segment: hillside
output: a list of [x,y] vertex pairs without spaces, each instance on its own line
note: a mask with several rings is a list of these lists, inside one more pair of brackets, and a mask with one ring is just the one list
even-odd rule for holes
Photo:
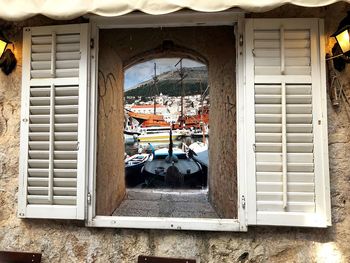
[[[157,84],[157,91],[154,87],[153,80],[146,81],[139,84],[135,87],[129,90],[124,93],[125,96],[134,96],[151,97],[160,94],[171,96],[180,96],[181,94],[180,84],[179,80],[180,80],[179,74],[175,71],[171,71],[160,74],[158,77],[159,81]],[[195,68],[184,68],[184,74],[188,76],[183,80],[184,92],[185,95],[190,95],[201,94],[206,89],[207,85],[207,71],[206,67],[197,67]]]

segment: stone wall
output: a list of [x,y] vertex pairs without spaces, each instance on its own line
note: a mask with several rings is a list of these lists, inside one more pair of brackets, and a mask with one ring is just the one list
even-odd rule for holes
[[[16,24],[2,23],[14,31],[15,55],[20,60],[16,69],[8,78],[0,72],[0,237],[0,250],[43,251],[43,262],[136,262],[136,257],[140,254],[196,258],[204,262],[326,262],[350,262],[350,148],[350,127],[344,104],[340,110],[336,111],[328,104],[330,166],[333,226],[326,229],[275,227],[250,227],[247,233],[233,233],[182,231],[107,229],[84,228],[83,223],[72,221],[42,220],[21,220],[16,217],[18,182],[19,131],[20,117],[21,55],[21,27],[25,25],[41,25],[54,23],[46,19],[40,17]],[[318,17],[325,18],[326,32],[328,37],[335,30],[339,22],[345,15],[350,6],[340,3],[329,7],[311,9],[286,6],[264,14],[253,15],[257,17]],[[345,85],[346,92],[350,92],[350,65],[340,74]],[[328,51],[332,43],[327,43]]]

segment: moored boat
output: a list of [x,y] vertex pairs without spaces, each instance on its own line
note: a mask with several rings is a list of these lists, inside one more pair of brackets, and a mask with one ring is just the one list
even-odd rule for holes
[[132,144],[137,140],[137,136],[135,135],[124,134],[124,142],[127,144]]
[[193,154],[193,159],[200,163],[202,166],[208,168],[209,164],[208,147],[209,146],[205,143],[201,142],[195,142],[188,146],[189,150],[190,148],[195,154],[194,156]]
[[127,186],[134,186],[143,182],[144,182],[144,178],[141,175],[141,170],[147,161],[150,157],[150,154],[144,153],[139,153],[141,154],[136,154],[130,157],[128,157],[124,160],[125,164],[125,177]]
[[[166,127],[152,127],[142,128],[141,131],[141,135],[138,136],[138,140],[141,142],[169,142],[169,132],[171,128],[168,126]],[[183,135],[183,134],[179,132],[176,132],[171,135],[172,140],[176,140]]]
[[185,152],[180,149],[173,148],[172,137],[172,132],[171,129],[169,135],[170,139],[169,148],[163,148],[155,151],[153,159],[150,161],[146,162],[143,168],[143,173],[151,178],[151,179],[163,181],[166,187],[177,187],[196,186],[202,183],[202,169],[201,165],[188,156]]
[[[168,142],[169,140],[169,135],[166,133],[157,133],[153,134],[143,134],[137,137],[140,142]],[[175,133],[172,135],[172,139],[175,140],[179,139],[178,138],[182,136],[183,135],[179,133]]]
[[[201,165],[192,159],[187,157],[186,153],[180,150],[174,153],[173,158],[168,158],[170,154],[165,154],[155,151],[155,155],[152,161],[149,161],[145,163],[143,170],[144,173],[149,176],[154,177],[159,180],[164,180],[166,186],[173,186],[167,184],[167,181],[171,181],[175,183],[175,186],[183,186],[187,185],[196,184],[202,181],[200,178],[202,174],[202,170]],[[164,152],[169,150],[164,148],[166,149],[160,149]],[[174,178],[169,180],[169,177],[173,177]]]

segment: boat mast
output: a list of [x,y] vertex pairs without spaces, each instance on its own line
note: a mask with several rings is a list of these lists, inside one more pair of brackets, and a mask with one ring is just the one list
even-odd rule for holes
[[201,118],[201,123],[203,123],[203,116],[204,104],[203,106],[204,102],[204,97],[202,91],[202,82],[200,78],[199,84],[201,97],[201,110],[200,114]]
[[206,143],[205,131],[205,127],[203,119],[204,109],[204,99],[205,99],[207,95],[206,94],[209,88],[209,84],[207,87],[203,93],[202,94],[202,90],[201,81],[200,83],[201,99],[201,123],[202,137],[203,135],[202,139],[203,143]]
[[178,69],[178,73],[180,77],[179,83],[180,81],[181,95],[181,99],[180,103],[181,105],[180,122],[180,126],[183,126],[184,122],[185,122],[184,117],[184,105],[183,101],[184,97],[184,93],[183,80],[188,76],[184,74],[184,71],[182,63],[183,58],[182,58],[175,64],[175,68],[179,63],[180,65],[180,69]]
[[202,93],[202,83],[200,78],[199,84],[201,97],[201,109],[199,113],[200,115],[200,126],[202,133],[202,141],[205,145],[206,142],[205,137],[205,131],[203,119],[204,101],[204,97]]
[[154,74],[153,81],[154,91],[154,95],[153,99],[154,101],[154,115],[156,115],[156,101],[157,85],[158,79],[156,71],[156,63],[154,63]]

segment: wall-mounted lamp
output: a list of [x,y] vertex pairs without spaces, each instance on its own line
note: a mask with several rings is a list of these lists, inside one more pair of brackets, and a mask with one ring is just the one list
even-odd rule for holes
[[350,50],[350,34],[349,36],[350,30],[350,24],[338,30],[332,35],[331,35],[333,38],[334,36],[337,41],[338,45],[340,46],[341,52],[345,55],[347,55]]
[[335,38],[337,42],[333,47],[332,50],[333,55],[332,57],[328,57],[327,60],[333,59],[334,61],[334,68],[340,71],[344,70],[346,63],[350,63],[350,11],[348,11],[346,16],[339,24],[337,31],[333,34],[330,36]]
[[8,45],[12,43],[4,36],[4,35],[0,30],[0,67],[5,74],[8,75],[10,74],[15,67],[17,62],[17,61],[14,55],[10,49],[7,49]]

